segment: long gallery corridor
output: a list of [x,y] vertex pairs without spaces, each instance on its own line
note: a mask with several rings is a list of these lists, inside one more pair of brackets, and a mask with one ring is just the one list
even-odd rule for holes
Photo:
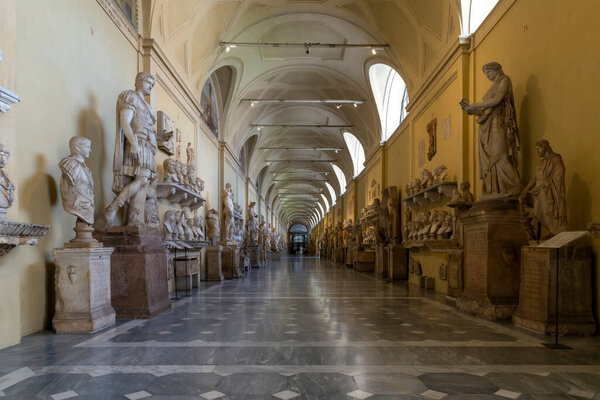
[[285,258],[248,274],[245,279],[203,286],[191,296],[175,302],[172,310],[150,320],[121,321],[116,328],[92,335],[60,335],[41,333],[25,337],[20,344],[0,351],[0,395],[10,399],[258,399],[508,399],[600,399],[600,347],[597,339],[568,339],[574,350],[550,350],[540,344],[549,338],[539,338],[516,329],[460,314],[437,299],[420,294],[418,288],[401,283],[390,283],[313,258]]

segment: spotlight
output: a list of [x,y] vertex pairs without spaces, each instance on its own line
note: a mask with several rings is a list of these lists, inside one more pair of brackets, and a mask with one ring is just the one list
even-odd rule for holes
[[373,55],[376,55],[377,53],[376,49],[374,48],[372,48],[371,51]]
[[339,111],[340,108],[341,110],[342,104],[338,104],[336,107]]
[[230,45],[229,47],[228,45],[225,50],[226,50],[227,53],[229,53],[231,49]]
[[358,103],[354,103],[354,107],[357,108],[358,107]]
[[255,102],[251,102],[250,106],[253,107],[255,106]]
[[336,155],[338,152],[339,154],[339,150],[335,150]]

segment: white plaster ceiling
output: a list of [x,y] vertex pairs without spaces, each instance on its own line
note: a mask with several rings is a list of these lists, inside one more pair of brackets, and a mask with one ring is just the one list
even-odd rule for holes
[[[285,223],[306,222],[302,219],[314,214],[316,206],[308,195],[280,196],[280,189],[292,189],[302,192],[321,189],[331,204],[332,200],[322,178],[330,183],[338,196],[342,190],[330,164],[330,159],[341,168],[350,183],[352,176],[352,162],[347,149],[340,152],[315,150],[264,150],[260,147],[300,147],[304,148],[345,147],[340,128],[285,128],[265,127],[260,131],[252,124],[316,124],[353,125],[348,130],[358,138],[368,154],[378,146],[381,135],[379,118],[368,80],[368,65],[382,61],[396,68],[407,84],[409,95],[430,72],[446,49],[458,36],[458,13],[455,0],[152,0],[148,33],[171,55],[188,85],[199,93],[205,80],[222,66],[233,68],[234,74],[220,74],[235,81],[226,83],[231,88],[221,116],[221,140],[226,141],[237,155],[244,149],[247,172],[252,179],[259,178],[259,190]],[[218,44],[222,41],[237,42],[351,43],[389,43],[391,48],[374,55],[366,48],[315,48],[307,55],[304,48],[274,48],[238,47],[228,52]],[[241,102],[244,98],[285,99],[365,99],[365,103],[356,108],[349,104],[337,109],[335,104],[270,104]],[[243,148],[250,137],[252,146]],[[266,160],[283,160],[268,164]],[[293,160],[316,160],[307,162]]]

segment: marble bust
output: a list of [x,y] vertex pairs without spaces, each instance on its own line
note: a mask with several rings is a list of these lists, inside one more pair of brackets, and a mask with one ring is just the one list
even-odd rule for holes
[[62,159],[59,163],[59,167],[62,173],[60,184],[60,189],[63,207],[65,211],[76,216],[78,221],[82,221],[89,225],[94,224],[94,185],[91,172],[85,164],[85,160],[89,157],[91,150],[91,141],[85,137],[75,136],[69,140],[70,155]]
[[8,148],[4,145],[0,143],[0,221],[9,221],[6,217],[7,210],[12,206],[14,199],[14,195],[15,187],[12,181],[8,175],[2,170],[7,164],[10,154]]
[[135,90],[125,90],[118,96],[117,105],[117,127],[113,166],[114,178],[112,190],[117,195],[105,210],[105,224],[112,225],[118,209],[129,203],[126,225],[131,226],[143,226],[145,222],[145,203],[150,184],[156,177],[157,168],[156,161],[157,143],[155,125],[158,117],[144,98],[150,94],[155,82],[154,78],[150,73],[142,72],[135,77]]

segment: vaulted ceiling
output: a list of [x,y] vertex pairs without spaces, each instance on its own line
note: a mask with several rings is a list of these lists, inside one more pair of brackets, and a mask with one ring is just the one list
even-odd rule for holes
[[[342,191],[330,163],[340,166],[349,183],[353,174],[352,160],[342,137],[342,131],[349,131],[357,137],[368,155],[381,141],[381,126],[368,77],[368,66],[383,62],[396,69],[405,81],[410,95],[434,69],[451,44],[457,40],[459,33],[458,8],[455,0],[151,0],[145,35],[157,40],[191,88],[199,95],[205,81],[214,73],[220,87],[220,99],[223,106],[220,123],[221,138],[236,154],[243,153],[248,175],[259,180],[261,193],[285,223],[307,222],[312,215],[318,215],[316,201],[326,208],[320,192],[333,202],[324,182],[331,184],[338,197]],[[367,43],[390,44],[389,48],[374,55],[369,48],[312,48],[309,55],[303,47],[236,47],[227,52],[221,42],[331,43]],[[358,106],[323,103],[252,103],[243,99],[339,99],[366,100]],[[281,125],[320,125],[307,127]]]

